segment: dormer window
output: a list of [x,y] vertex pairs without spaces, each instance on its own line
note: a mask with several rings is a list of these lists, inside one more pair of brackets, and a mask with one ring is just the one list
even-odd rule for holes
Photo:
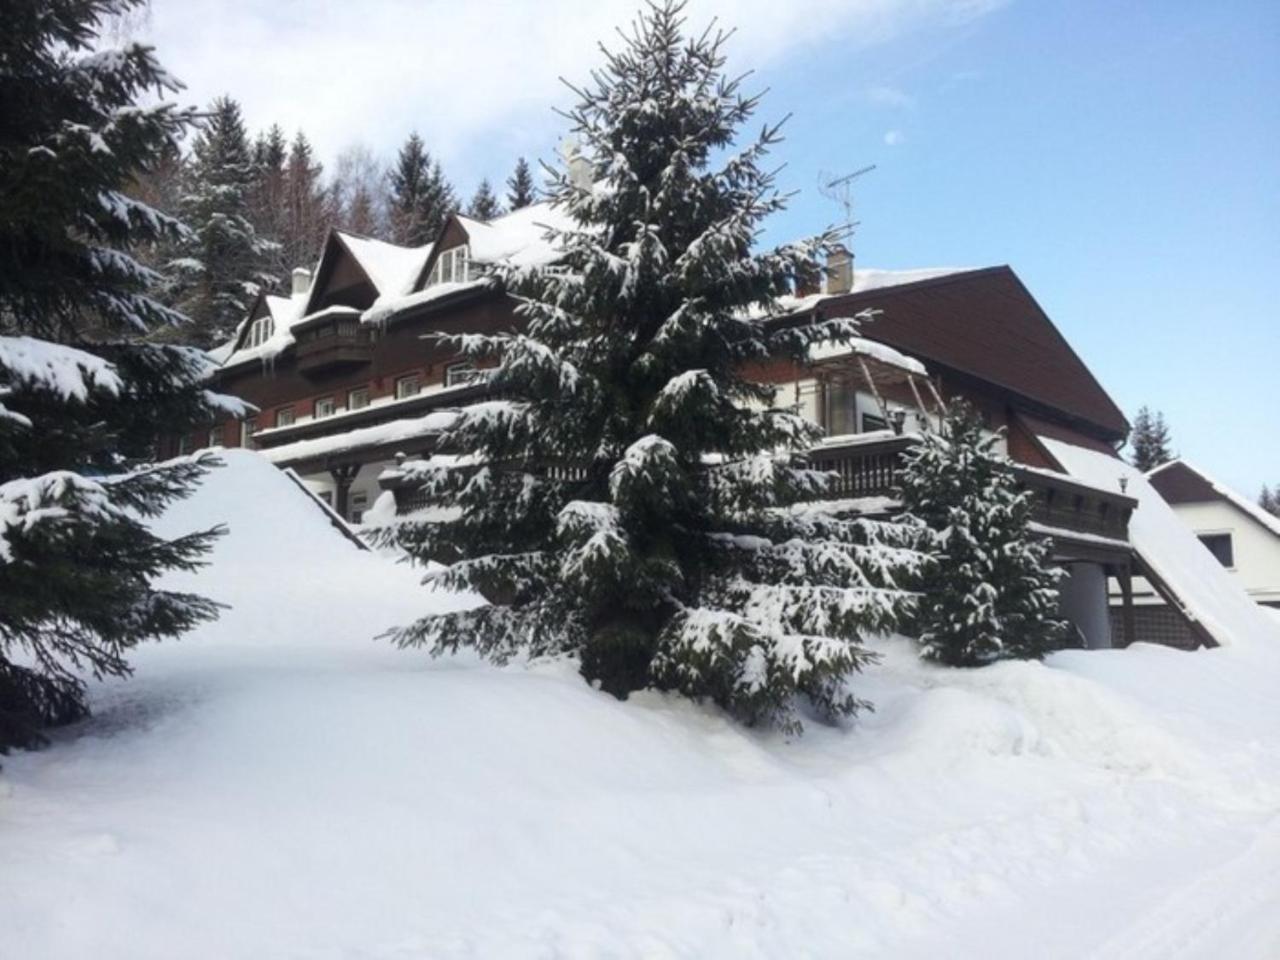
[[252,348],[260,345],[270,338],[273,332],[273,324],[270,315],[252,321],[246,342],[246,347]]
[[468,245],[460,245],[441,252],[437,258],[427,282],[427,286],[448,282],[465,283],[471,279],[469,249]]

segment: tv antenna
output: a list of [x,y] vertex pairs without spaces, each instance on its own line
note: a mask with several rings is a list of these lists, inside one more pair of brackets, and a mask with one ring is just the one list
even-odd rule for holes
[[844,212],[844,219],[842,223],[841,238],[848,238],[859,223],[853,219],[854,201],[854,181],[876,169],[876,164],[871,164],[844,175],[835,176],[825,171],[819,171],[819,191],[825,197],[839,204]]

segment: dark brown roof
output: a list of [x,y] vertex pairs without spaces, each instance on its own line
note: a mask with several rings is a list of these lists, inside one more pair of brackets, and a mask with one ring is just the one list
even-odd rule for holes
[[1228,499],[1215,486],[1199,473],[1181,461],[1174,461],[1148,474],[1148,480],[1169,504],[1201,502],[1209,502]]
[[822,299],[817,309],[822,316],[871,308],[882,312],[862,328],[865,334],[937,367],[993,384],[1030,402],[1031,412],[1072,423],[1105,440],[1121,440],[1127,435],[1129,425],[1121,412],[1009,266],[998,266]]

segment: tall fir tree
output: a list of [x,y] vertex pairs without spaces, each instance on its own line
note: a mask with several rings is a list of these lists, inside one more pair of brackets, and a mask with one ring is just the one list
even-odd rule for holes
[[309,141],[303,132],[298,131],[291,145],[285,167],[285,220],[281,238],[284,261],[287,269],[311,264],[317,257],[325,235],[336,218],[331,195],[323,183],[323,167],[315,158]]
[[1163,414],[1158,411],[1153,413],[1145,404],[1139,411],[1133,425],[1130,441],[1131,449],[1130,458],[1133,465],[1142,472],[1145,473],[1172,459],[1170,433]]
[[205,390],[209,361],[197,349],[141,343],[148,329],[184,320],[148,294],[159,277],[131,255],[138,246],[179,241],[185,232],[177,220],[122,192],[171,158],[196,114],[158,101],[178,89],[148,47],[131,43],[117,50],[100,50],[103,22],[138,7],[136,0],[19,0],[9,5],[0,41],[0,392],[0,750],[39,745],[44,727],[86,715],[84,674],[119,676],[128,673],[127,654],[139,642],[177,635],[216,615],[217,605],[195,596],[155,588],[155,579],[165,571],[198,567],[217,531],[203,531],[168,539],[153,533],[146,522],[189,491],[212,461],[195,457],[148,466],[156,432],[191,430],[240,407]]
[[1263,510],[1276,516],[1280,516],[1280,484],[1273,490],[1264,484],[1261,490],[1258,501]]
[[394,242],[404,245],[417,246],[434,241],[448,216],[457,211],[458,206],[452,187],[445,178],[438,162],[433,161],[417,133],[412,133],[400,150],[397,161],[390,174],[391,196],[391,224]]
[[1038,658],[1061,645],[1067,626],[1057,617],[1059,572],[1049,565],[1049,546],[1029,530],[1031,495],[1018,488],[1007,460],[997,452],[998,435],[985,433],[979,416],[963,401],[954,401],[946,417],[942,434],[927,434],[908,452],[901,478],[901,498],[908,518],[919,522],[932,533],[934,562],[927,567],[921,582],[921,598],[914,624],[924,658],[955,666],[975,666],[1004,658]]
[[258,235],[279,245],[269,257],[270,273],[282,277],[290,267],[285,257],[283,240],[286,227],[286,163],[288,156],[288,143],[280,126],[274,123],[268,130],[259,134],[253,145],[253,170],[248,217]]
[[905,547],[910,528],[845,517],[798,502],[827,490],[831,476],[804,468],[794,457],[818,439],[820,428],[789,410],[773,407],[771,390],[743,378],[743,365],[779,356],[807,365],[812,344],[854,336],[858,321],[850,317],[779,330],[765,319],[796,278],[814,269],[831,236],[756,254],[752,248],[764,219],[786,205],[762,159],[779,137],[774,126],[733,154],[728,153],[758,104],[723,74],[722,34],[683,37],[680,3],[650,6],[569,115],[598,183],[566,169],[551,185],[551,198],[570,223],[548,237],[563,253],[554,267],[498,267],[493,280],[520,299],[521,331],[443,338],[479,366],[496,362],[487,379],[495,398],[463,409],[441,440],[441,455],[405,467],[432,502],[457,511],[398,526],[399,538],[415,557],[450,561],[433,581],[478,591],[489,601],[474,610],[428,616],[394,634],[397,643],[445,652],[469,645],[497,662],[515,655],[574,654],[586,679],[618,697],[648,686],[715,701],[743,720],[799,729],[798,699],[826,719],[850,715],[859,706],[846,681],[869,658],[862,636],[892,628],[910,600],[896,580],[919,565],[920,555]]
[[507,207],[513,211],[528,206],[536,201],[536,190],[528,163],[523,157],[519,157],[511,177],[506,181],[507,191]]
[[488,179],[482,179],[467,209],[467,215],[472,218],[485,221],[494,219],[502,215],[503,210],[493,191]]
[[207,349],[229,339],[259,291],[272,288],[279,278],[269,270],[280,249],[277,243],[258,234],[250,218],[254,176],[253,159],[237,102],[227,96],[215,100],[194,143],[187,190],[180,210],[191,231],[180,256],[170,264],[177,278],[176,306],[191,318],[190,341]]

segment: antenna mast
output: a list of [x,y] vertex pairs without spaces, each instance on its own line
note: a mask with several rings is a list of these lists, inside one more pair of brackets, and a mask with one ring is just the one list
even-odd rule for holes
[[864,175],[876,169],[876,164],[871,164],[847,174],[836,177],[825,171],[819,171],[819,191],[825,197],[839,204],[844,212],[844,218],[840,225],[840,239],[847,239],[851,237],[858,223],[853,217],[854,205],[854,181]]

